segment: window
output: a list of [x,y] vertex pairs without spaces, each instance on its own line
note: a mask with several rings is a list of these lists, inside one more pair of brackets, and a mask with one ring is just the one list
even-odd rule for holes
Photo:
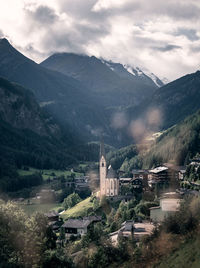
[[104,167],[104,163],[102,163],[102,167]]

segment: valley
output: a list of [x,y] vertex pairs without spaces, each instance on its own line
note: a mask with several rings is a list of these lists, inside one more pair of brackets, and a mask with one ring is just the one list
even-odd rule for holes
[[[11,267],[68,267],[72,268],[137,267],[180,267],[184,255],[187,250],[189,254],[185,258],[191,266],[195,268],[199,254],[196,246],[199,242],[195,235],[199,235],[200,185],[200,72],[197,70],[165,85],[156,75],[146,69],[134,65],[124,64],[99,57],[76,53],[53,53],[39,64],[26,57],[11,45],[4,37],[0,42],[0,207],[2,229],[0,233],[1,243],[6,246],[6,254],[0,252],[5,264],[11,262]],[[23,236],[24,245],[14,247]],[[194,259],[191,253],[194,246],[196,251]],[[9,233],[8,238],[3,235]]]

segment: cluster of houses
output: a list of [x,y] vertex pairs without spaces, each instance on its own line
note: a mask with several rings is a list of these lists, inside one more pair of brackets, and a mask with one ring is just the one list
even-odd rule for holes
[[[153,169],[147,170],[132,170],[132,177],[129,178],[123,177],[122,172],[117,179],[113,173],[110,180],[109,174],[110,170],[106,171],[105,159],[102,158],[102,170],[100,170],[100,191],[109,192],[110,193],[115,190],[115,185],[117,193],[115,197],[120,197],[120,187],[130,185],[137,189],[148,190],[155,187],[158,184],[164,185],[176,181],[176,182],[184,180],[186,169],[184,166],[177,166],[167,163]],[[155,227],[155,223],[161,222],[168,216],[178,211],[183,200],[183,196],[187,194],[187,189],[180,189],[175,191],[162,194],[159,200],[160,204],[158,206],[150,208],[150,218],[148,222],[141,222],[127,221],[122,224],[119,230],[109,234],[111,240],[113,244],[116,244],[121,237],[132,237],[137,241],[141,239],[145,235],[150,235]],[[62,229],[65,235],[65,239],[67,240],[71,237],[81,237],[87,233],[91,226],[102,221],[101,216],[91,216],[74,219],[68,219],[65,223],[59,216],[59,214],[54,211],[46,214],[49,224],[53,230],[57,232]],[[81,176],[83,177],[78,177],[71,181],[66,182],[66,187],[73,187],[77,190],[89,188],[89,176]],[[200,159],[196,159],[190,163],[191,165],[200,166]]]
[[152,187],[156,185],[154,184],[161,184],[168,183],[173,180],[176,181],[183,180],[186,170],[187,169],[183,166],[177,166],[167,163],[153,169],[147,170],[142,170],[136,171],[138,170],[133,170],[133,178],[139,178],[146,182],[144,183],[146,184],[147,183],[149,187]]
[[66,187],[70,187],[74,188],[77,192],[80,191],[84,190],[89,189],[89,176],[78,176],[71,180],[69,180],[65,183]]
[[52,229],[53,231],[57,232],[61,230],[61,228],[64,232],[66,241],[67,240],[71,238],[69,237],[81,237],[86,234],[91,226],[98,222],[101,222],[102,220],[101,216],[96,216],[96,215],[84,217],[82,218],[71,218],[69,219],[65,222],[64,223],[61,217],[60,219],[60,215],[58,212],[54,211],[50,211],[50,212],[45,214],[48,220],[48,224]]
[[[182,193],[172,192],[163,194],[160,198],[160,206],[150,208],[150,221],[136,222],[132,220],[125,221],[121,226],[119,230],[109,234],[111,240],[114,245],[116,245],[121,237],[126,237],[124,238],[132,237],[135,241],[139,241],[143,237],[152,233],[155,227],[155,223],[161,222],[169,215],[174,213],[179,210],[183,195]],[[102,217],[97,215],[89,216],[81,218],[70,218],[64,222],[58,213],[54,211],[45,214],[48,219],[48,223],[55,232],[59,232],[61,229],[64,233],[65,239],[66,241],[73,237],[81,237],[86,234],[91,227],[95,224],[102,221]]]
[[[59,216],[59,213],[55,212],[56,211],[52,211],[50,212],[45,214],[48,219],[48,223],[51,227],[53,231],[57,232],[61,230],[61,228],[64,232],[65,236],[65,241],[69,240],[72,237],[81,237],[86,234],[87,234],[88,230],[95,224],[102,221],[102,217],[94,215],[81,218],[74,219],[72,218],[68,219],[65,223]],[[121,237],[129,238],[129,237],[133,238],[137,241],[139,241],[142,237],[146,235],[150,235],[155,227],[151,222],[136,223],[131,220],[130,220],[123,222],[120,229],[115,232],[109,234],[111,241],[116,246],[118,242]]]
[[143,189],[143,191],[154,189],[157,185],[162,186],[166,186],[167,189],[170,184],[174,190],[175,189],[176,189],[180,181],[183,181],[185,176],[186,168],[183,166],[175,166],[171,164],[166,163],[153,169],[148,170],[142,169],[136,169],[132,170],[132,177],[128,178],[123,177],[123,172],[120,172],[120,176],[119,181],[120,189],[122,189],[122,186],[126,186],[131,185],[133,188],[138,189]]

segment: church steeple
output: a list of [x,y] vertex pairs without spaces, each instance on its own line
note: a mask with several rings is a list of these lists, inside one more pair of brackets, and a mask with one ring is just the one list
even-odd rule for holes
[[105,154],[104,141],[102,136],[101,135],[100,149],[100,160],[103,155],[105,159]]
[[105,195],[106,195],[106,170],[107,172],[106,162],[105,151],[103,139],[101,137],[100,150],[100,159],[99,163],[100,175],[100,195],[101,197]]

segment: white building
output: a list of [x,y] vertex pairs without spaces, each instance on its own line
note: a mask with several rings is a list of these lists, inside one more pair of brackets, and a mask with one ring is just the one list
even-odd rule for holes
[[160,199],[160,206],[150,208],[150,219],[154,222],[158,222],[162,221],[168,216],[171,214],[172,214],[179,210],[181,201],[180,195],[175,192],[168,192],[170,193],[165,193]]
[[119,195],[119,180],[116,175],[115,171],[114,171],[110,165],[108,169],[107,170],[107,165],[105,155],[104,145],[102,141],[100,148],[100,159],[99,166],[100,184],[100,197],[104,196],[108,196],[110,197]]

